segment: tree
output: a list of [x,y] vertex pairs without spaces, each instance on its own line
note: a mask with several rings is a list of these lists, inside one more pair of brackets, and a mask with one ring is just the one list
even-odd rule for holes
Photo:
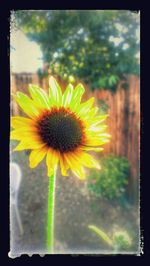
[[53,74],[57,74],[63,79],[81,79],[88,84],[91,89],[98,88],[107,88],[114,89],[118,80],[121,79],[125,79],[127,74],[139,74],[139,64],[136,56],[139,51],[139,41],[138,37],[139,23],[139,14],[124,10],[96,10],[92,11],[62,10],[30,11],[27,10],[23,11],[17,11],[14,13],[17,23],[30,38],[39,44],[43,53],[43,58],[46,63],[48,63]]

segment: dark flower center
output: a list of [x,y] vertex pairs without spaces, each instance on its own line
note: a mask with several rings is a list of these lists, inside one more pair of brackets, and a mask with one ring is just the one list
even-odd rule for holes
[[39,121],[38,123],[38,127],[39,133],[42,139],[47,145],[48,146],[60,151],[61,152],[65,152],[72,151],[81,144],[83,135],[83,127],[81,121],[75,117],[75,115],[68,110],[64,109],[65,108],[62,108],[58,109],[54,109],[50,112],[46,112]]

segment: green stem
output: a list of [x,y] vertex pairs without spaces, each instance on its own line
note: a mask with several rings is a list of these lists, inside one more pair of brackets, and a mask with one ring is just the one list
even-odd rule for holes
[[55,192],[55,182],[56,170],[55,170],[53,175],[49,177],[49,181],[48,194],[48,205],[47,214],[48,212],[47,221],[47,247],[48,253],[53,254],[54,240],[54,208]]

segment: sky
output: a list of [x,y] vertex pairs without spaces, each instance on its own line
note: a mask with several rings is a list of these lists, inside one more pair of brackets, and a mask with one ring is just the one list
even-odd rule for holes
[[23,32],[19,30],[17,31],[12,30],[11,32],[10,43],[10,61],[11,71],[17,73],[25,72],[32,73],[30,72],[34,73],[40,68],[43,66],[42,57],[42,53],[38,44],[34,42],[29,40]]

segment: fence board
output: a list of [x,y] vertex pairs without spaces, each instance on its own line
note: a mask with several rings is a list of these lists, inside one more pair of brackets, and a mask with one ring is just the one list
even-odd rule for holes
[[119,84],[115,94],[105,90],[96,90],[94,94],[97,100],[102,99],[106,101],[110,108],[108,111],[109,115],[108,123],[109,127],[109,131],[112,136],[112,140],[111,141],[104,150],[104,153],[107,154],[112,153],[116,155],[123,156],[127,157],[129,161],[130,165],[129,187],[129,191],[130,196],[136,197],[138,190],[137,188],[139,180],[140,143],[140,97],[139,78],[135,76],[130,76],[128,79],[128,88],[124,89],[122,87],[122,82]]

